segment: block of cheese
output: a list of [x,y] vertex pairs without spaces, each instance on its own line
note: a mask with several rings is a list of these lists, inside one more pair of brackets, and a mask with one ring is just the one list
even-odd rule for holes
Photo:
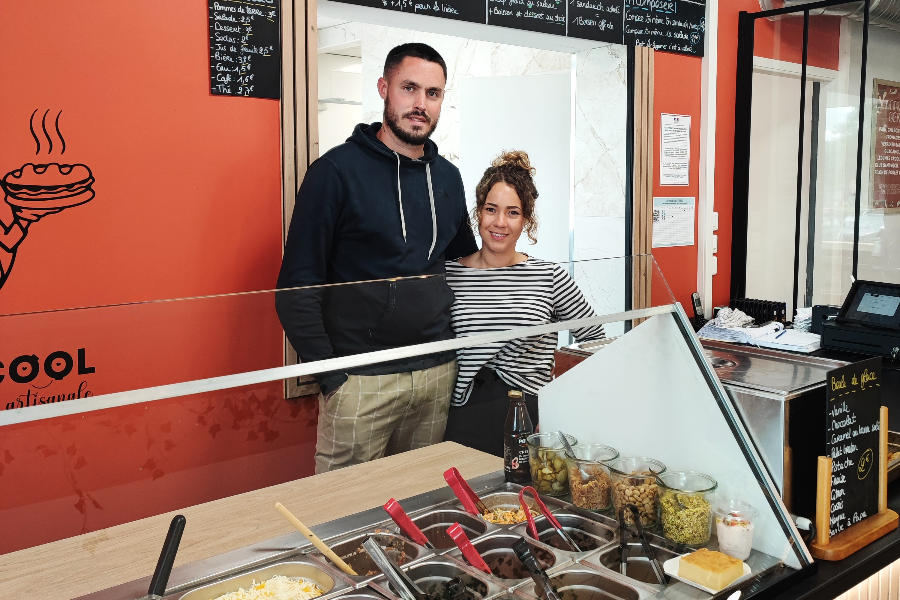
[[743,562],[720,552],[712,551],[703,548],[691,554],[680,557],[678,572],[679,577],[699,584],[705,587],[718,591],[726,587],[743,575]]

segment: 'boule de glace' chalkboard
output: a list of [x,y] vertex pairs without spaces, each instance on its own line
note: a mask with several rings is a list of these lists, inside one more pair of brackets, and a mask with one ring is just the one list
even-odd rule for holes
[[830,535],[833,536],[854,524],[878,513],[881,393],[880,395],[881,358],[873,358],[833,370],[828,373],[827,398],[827,453],[833,460],[832,470]]
[[280,51],[280,8],[278,0],[209,0],[210,90],[212,94],[276,99],[280,99],[281,76]]

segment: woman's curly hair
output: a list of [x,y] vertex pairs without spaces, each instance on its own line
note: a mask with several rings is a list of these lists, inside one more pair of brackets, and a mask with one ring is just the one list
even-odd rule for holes
[[485,171],[476,188],[476,205],[472,212],[472,219],[477,228],[480,224],[480,215],[485,203],[488,194],[495,184],[504,182],[513,187],[522,204],[523,217],[525,221],[524,230],[532,244],[536,243],[537,237],[538,220],[535,211],[535,204],[539,194],[533,180],[536,170],[531,164],[527,152],[518,150],[511,150],[502,152]]

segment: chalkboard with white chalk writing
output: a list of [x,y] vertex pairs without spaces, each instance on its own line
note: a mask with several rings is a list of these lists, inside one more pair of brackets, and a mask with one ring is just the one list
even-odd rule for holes
[[617,44],[632,43],[660,50],[702,57],[704,49],[706,0],[430,0],[335,0],[341,2],[388,10],[400,11],[596,41]]
[[478,23],[485,23],[485,7],[484,0],[337,0],[346,3],[369,7],[459,20]]
[[212,94],[262,98],[279,99],[281,94],[280,6],[278,0],[210,0],[208,4],[210,63],[210,90]]
[[826,384],[827,398],[826,451],[832,459],[832,472],[830,526],[830,535],[833,536],[859,521],[878,513],[880,436],[881,378],[882,358],[874,358],[829,371]]

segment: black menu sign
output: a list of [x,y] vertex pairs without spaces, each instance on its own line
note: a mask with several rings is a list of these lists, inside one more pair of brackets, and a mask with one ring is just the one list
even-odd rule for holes
[[350,4],[439,17],[478,23],[485,23],[485,5],[483,0],[350,0],[338,0]]
[[832,477],[830,531],[831,537],[867,517],[875,515],[878,511],[879,479],[881,358],[873,358],[830,371],[826,385],[827,395],[827,429],[826,451],[833,461]]
[[209,19],[210,73],[210,89],[212,94],[279,99],[281,86],[280,43],[280,8],[278,0],[210,0],[208,4]]
[[569,0],[568,9],[568,36],[573,37],[611,43],[621,44],[623,40],[623,19],[624,7],[621,0]]
[[635,44],[660,50],[698,56],[703,56],[706,5],[705,0],[406,0],[336,0],[340,2],[376,8],[440,17],[616,44],[624,44],[633,40]]
[[689,0],[625,0],[625,20],[624,27],[626,36],[633,36],[637,45],[651,47],[657,50],[699,55],[703,54],[702,44],[705,32],[705,2],[693,2]]
[[524,30],[561,35],[566,35],[566,0],[488,0],[488,11],[487,20],[488,24]]

